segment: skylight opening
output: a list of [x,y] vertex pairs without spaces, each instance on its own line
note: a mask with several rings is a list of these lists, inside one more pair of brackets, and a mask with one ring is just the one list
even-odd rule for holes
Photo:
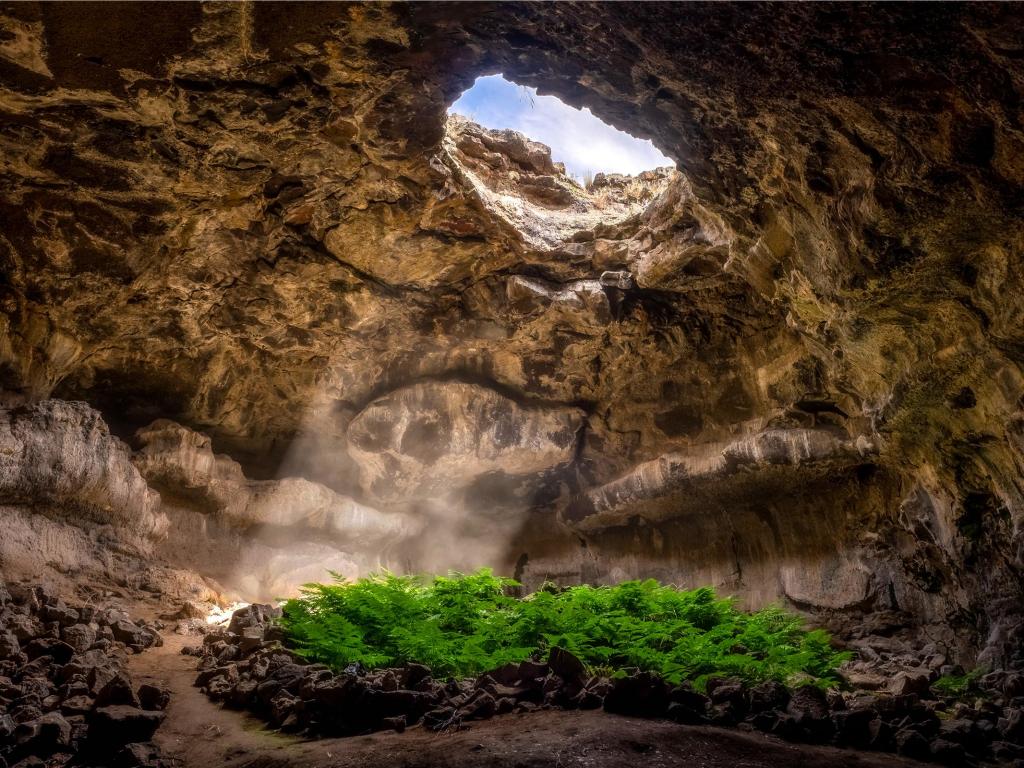
[[570,107],[554,96],[538,95],[536,89],[511,82],[500,75],[481,77],[449,107],[449,113],[459,114],[487,128],[515,130],[550,147],[553,161],[565,163],[566,173],[582,183],[589,183],[597,173],[636,175],[644,171],[667,166],[675,168],[675,163],[654,146],[651,141],[638,139],[603,122],[586,108],[581,110]]

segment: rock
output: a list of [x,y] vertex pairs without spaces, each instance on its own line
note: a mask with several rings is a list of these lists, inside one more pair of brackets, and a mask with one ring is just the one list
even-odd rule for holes
[[640,717],[663,717],[667,713],[669,701],[669,688],[662,679],[650,673],[641,672],[630,676],[614,679],[612,688],[604,699],[604,710],[611,713]]
[[119,672],[98,690],[96,697],[96,706],[103,707],[114,705],[126,705],[132,707],[139,707],[139,700],[133,688],[133,684],[127,673]]
[[564,649],[557,647],[552,647],[549,653],[548,660],[548,666],[552,672],[558,675],[566,681],[571,681],[580,680],[584,675],[586,670],[584,664],[575,655]]
[[15,615],[9,617],[6,622],[6,629],[23,645],[40,636],[43,632],[41,624],[35,619],[29,616],[23,615]]
[[124,746],[116,755],[114,759],[114,768],[164,768],[164,764],[161,759],[159,750],[152,743],[132,743]]
[[777,681],[765,681],[750,688],[747,694],[749,709],[753,713],[776,709],[785,709],[790,697],[787,688]]
[[821,689],[811,685],[802,685],[791,691],[787,707],[787,711],[799,720],[821,720],[827,718],[829,714],[827,699],[825,694]]
[[431,730],[440,731],[455,727],[459,724],[459,717],[455,708],[451,707],[442,707],[426,712],[423,718],[423,726]]
[[[595,690],[584,689],[569,700],[568,708],[577,708],[583,710],[588,710],[601,708],[604,700],[604,696],[599,694]],[[498,700],[498,714],[502,714],[513,709],[515,704],[515,699],[511,698],[503,698]],[[668,715],[673,720],[671,711],[673,705],[669,704]],[[502,702],[508,702],[507,708],[502,707]]]
[[143,648],[148,647],[151,643],[148,634],[129,620],[121,619],[113,622],[109,625],[115,640],[133,648]]
[[[300,700],[286,691],[281,691],[270,701],[270,722],[280,725],[287,721],[295,712]],[[230,699],[230,703],[241,707],[247,705],[251,699],[250,695],[256,686],[255,681],[241,681],[235,688]]]
[[1024,747],[1004,741],[993,741],[991,745],[991,753],[994,758],[1000,761],[1007,762],[1024,758]]
[[931,759],[943,765],[956,766],[960,766],[965,765],[966,753],[963,746],[943,739],[937,739],[930,744]]
[[873,709],[856,709],[850,710],[833,712],[831,716],[835,735],[835,743],[840,746],[847,746],[857,748],[867,748],[872,742],[875,736],[872,732],[871,724],[878,717]]
[[140,686],[137,693],[140,707],[145,710],[156,711],[166,709],[171,697],[168,689],[162,686],[146,683]]
[[410,663],[405,666],[402,685],[406,688],[411,689],[416,689],[421,682],[431,677],[431,671],[429,667],[421,664]]
[[826,695],[821,689],[811,685],[802,685],[791,691],[790,699],[786,707],[786,712],[792,719],[792,723],[801,735],[799,739],[823,744],[832,738],[834,726],[829,710]]
[[923,695],[928,693],[930,681],[928,675],[921,673],[899,672],[892,680],[888,686],[889,692],[896,696],[904,696],[910,694]]
[[72,728],[70,724],[60,713],[50,712],[40,717],[38,723],[39,727],[38,734],[34,740],[34,747],[48,753],[63,748],[71,747]]
[[1003,738],[1008,741],[1018,743],[1024,743],[1024,711],[1020,708],[1007,708],[1004,712],[1004,716],[999,719],[998,724],[998,731]]
[[205,606],[193,601],[185,601],[172,618],[184,620],[204,620],[209,613]]
[[261,647],[264,640],[264,631],[261,627],[255,626],[243,628],[237,647],[241,655],[246,655]]
[[55,622],[61,626],[69,626],[79,622],[79,613],[59,600],[52,605],[43,606],[40,610],[39,614],[43,621],[48,622]]
[[91,647],[96,639],[96,632],[89,625],[83,624],[76,624],[63,628],[61,632],[61,636],[64,641],[73,648],[76,653],[83,653]]
[[459,717],[464,720],[476,720],[489,719],[495,715],[497,710],[497,703],[494,697],[490,694],[486,692],[482,692],[470,702],[462,706],[459,710]]
[[7,659],[21,654],[21,648],[17,638],[12,632],[0,632],[0,659]]
[[[471,384],[430,382],[403,388],[369,404],[349,425],[350,454],[359,466],[363,486],[382,501],[441,496],[459,488],[481,474],[500,471],[511,476],[539,472],[570,461],[583,413],[573,408],[525,408],[491,389]],[[415,436],[424,429],[433,434],[429,455],[416,448]],[[482,421],[490,424],[488,430],[478,433],[469,426]]]
[[915,759],[927,759],[931,754],[931,750],[930,745],[927,739],[915,730],[907,728],[899,731],[895,736],[896,750],[899,755]]
[[518,669],[518,679],[524,681],[528,681],[546,677],[550,670],[547,664],[527,660],[520,663]]
[[233,612],[228,628],[228,632],[240,635],[245,628],[257,628],[261,629],[267,625],[273,617],[280,616],[280,609],[276,609],[272,606],[267,604],[251,604]]
[[111,747],[132,743],[149,741],[165,717],[163,712],[147,711],[124,705],[95,708],[89,719],[88,739],[94,748],[109,751]]
[[95,700],[91,696],[85,695],[76,695],[65,699],[61,704],[61,711],[69,716],[82,715],[86,714],[92,710],[95,704]]
[[731,679],[722,680],[712,679],[707,682],[707,690],[711,703],[716,705],[730,703],[737,707],[745,707],[746,701],[746,689],[742,681]]
[[7,586],[10,597],[14,604],[22,607],[32,614],[38,613],[43,604],[41,597],[41,588],[37,585],[12,583]]
[[[5,448],[0,454],[0,490],[8,499],[55,505],[87,514],[98,523],[116,526],[137,542],[144,544],[164,533],[168,525],[167,517],[159,510],[159,496],[149,488],[131,462],[129,448],[110,433],[99,413],[83,403],[43,400],[18,411],[0,410],[0,442]],[[26,553],[7,553],[22,558]]]
[[174,627],[174,634],[189,636],[204,636],[208,631],[208,626],[204,619],[190,619],[177,622]]
[[697,724],[705,722],[707,718],[707,711],[710,704],[709,698],[695,691],[688,682],[671,689],[669,695],[670,703],[666,713],[669,718],[676,722],[686,724]]
[[51,637],[35,639],[27,644],[24,650],[30,659],[37,659],[43,656],[51,656],[56,664],[63,664],[69,662],[74,655],[75,649],[69,644]]
[[627,271],[604,271],[599,278],[601,286],[608,288],[615,288],[621,290],[629,290],[635,287],[634,281],[632,275]]

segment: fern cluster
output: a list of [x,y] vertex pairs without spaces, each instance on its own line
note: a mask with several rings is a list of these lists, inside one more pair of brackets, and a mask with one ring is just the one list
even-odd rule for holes
[[738,610],[732,600],[718,598],[710,587],[687,591],[648,580],[603,587],[580,586],[563,589],[547,588],[521,599],[507,594],[516,583],[484,569],[475,573],[431,577],[401,576],[385,573],[347,583],[336,577],[335,584],[307,584],[300,598],[286,601],[282,623],[293,649],[306,658],[340,668],[357,661],[370,668],[413,662],[426,664],[438,675],[468,676],[535,656],[556,645],[569,650],[590,667],[611,670],[634,668],[656,672],[671,682],[692,681],[700,688],[710,676],[735,676],[752,683],[773,679],[784,683],[811,682],[824,686],[837,684],[836,668],[849,656],[835,650],[824,630],[806,631],[799,618],[772,607],[751,613]]
[[983,674],[983,670],[979,668],[959,675],[944,675],[930,685],[933,690],[941,695],[959,698],[963,698],[973,691],[977,682]]

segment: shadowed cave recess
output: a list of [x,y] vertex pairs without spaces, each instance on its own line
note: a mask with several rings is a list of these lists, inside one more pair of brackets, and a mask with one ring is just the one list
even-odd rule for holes
[[[900,653],[932,665],[1007,671],[1023,664],[1022,525],[1024,510],[1024,217],[1024,18],[1017,4],[632,4],[3,3],[0,7],[0,560],[5,580],[45,583],[67,595],[115,594],[144,612],[281,598],[332,570],[351,578],[385,568],[402,573],[493,568],[525,585],[611,584],[645,577],[688,588],[709,585],[751,610],[776,603],[827,629],[863,661]],[[528,136],[485,128],[446,110],[479,77],[497,74],[582,109],[662,150],[677,165],[581,185]]]

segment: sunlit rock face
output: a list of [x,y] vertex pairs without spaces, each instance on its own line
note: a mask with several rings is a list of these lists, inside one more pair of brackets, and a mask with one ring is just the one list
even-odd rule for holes
[[328,570],[351,577],[386,564],[382,556],[391,547],[421,532],[423,521],[398,511],[381,511],[339,494],[322,484],[298,477],[259,481],[246,478],[239,464],[226,456],[213,454],[209,438],[171,421],[161,420],[139,430],[135,438],[140,447],[132,459],[146,481],[163,494],[162,509],[170,520],[170,531],[159,544],[159,551],[171,561],[187,565],[212,576],[222,584],[254,599],[272,599],[294,593],[299,586],[323,576]]
[[371,495],[385,501],[444,497],[482,475],[497,472],[512,475],[537,473],[573,461],[584,414],[579,408],[525,407],[487,388],[459,382],[431,382],[397,390],[369,404],[349,425],[350,452],[360,466],[362,487]]
[[50,400],[24,407],[0,411],[0,493],[5,504],[52,510],[56,514],[71,518],[82,517],[96,524],[121,528],[140,541],[157,540],[166,533],[167,519],[159,509],[159,495],[152,490],[131,462],[129,448],[110,433],[100,415],[84,404]]
[[[589,233],[599,226],[611,226],[638,214],[674,180],[678,180],[678,173],[668,168],[651,170],[634,177],[598,175],[588,189],[566,175],[563,164],[553,162],[548,147],[512,130],[488,130],[458,115],[452,115],[447,118],[443,157],[455,176],[473,191],[484,208],[494,219],[509,224],[527,246],[541,251],[558,249],[579,233]],[[464,235],[472,233],[467,230],[457,233]]]
[[[755,604],[779,598],[852,635],[874,632],[936,638],[966,658],[981,650],[996,660],[1019,641],[1024,380],[1021,371],[1024,144],[1020,115],[1024,26],[1014,5],[733,5],[563,4],[260,5],[138,5],[99,15],[56,4],[5,6],[0,41],[0,264],[0,369],[7,403],[85,399],[123,439],[159,419],[170,419],[198,435],[165,451],[182,469],[161,469],[162,504],[188,508],[195,538],[217,539],[219,482],[246,489],[283,472],[324,489],[300,492],[302,509],[333,510],[325,489],[384,516],[417,514],[449,476],[469,524],[496,519],[494,564],[534,585],[544,579],[603,581],[649,575],[680,583],[710,583]],[[479,75],[498,72],[579,106],[657,145],[680,164],[639,207],[618,196],[602,217],[593,190],[574,189],[537,145],[446,121],[445,108]],[[497,441],[491,407],[539,441]],[[205,438],[234,465],[195,454]],[[424,437],[402,442],[417,423]],[[168,486],[189,490],[171,502]]]

